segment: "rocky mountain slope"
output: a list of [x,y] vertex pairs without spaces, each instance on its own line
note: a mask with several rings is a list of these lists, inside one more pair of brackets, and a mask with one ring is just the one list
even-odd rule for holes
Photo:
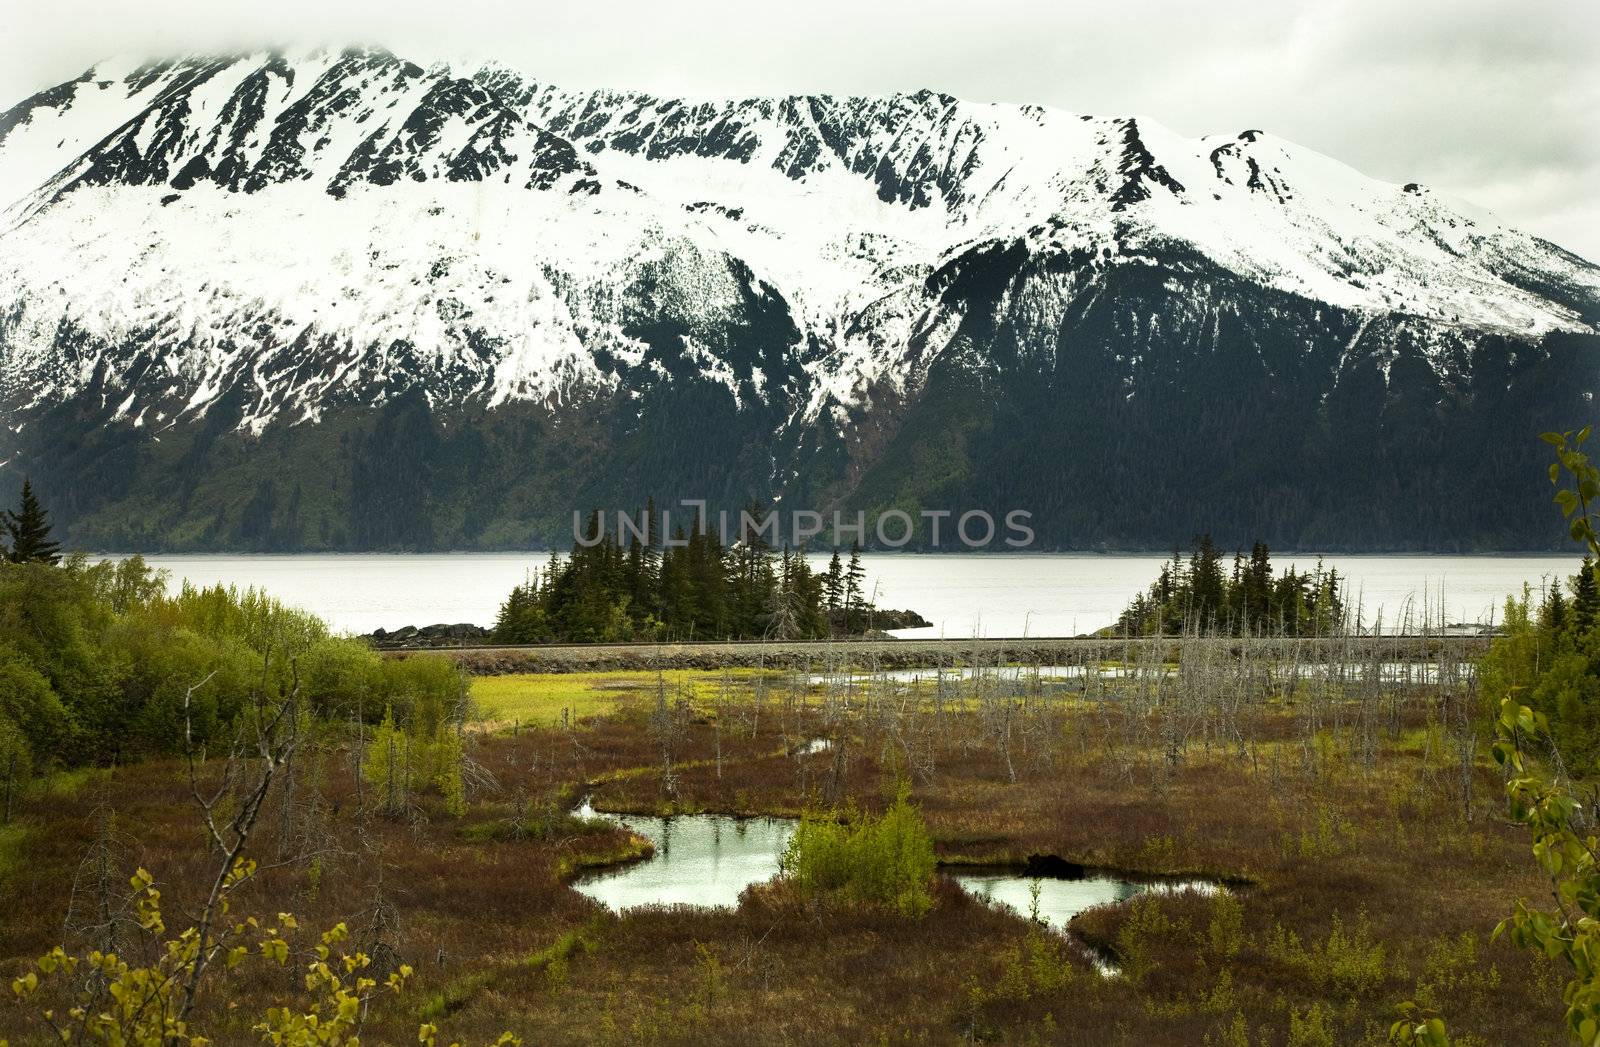
[[0,482],[32,474],[77,543],[106,547],[301,549],[513,547],[568,538],[572,509],[691,497],[735,507],[751,496],[820,509],[1031,509],[1042,546],[1161,546],[1203,527],[1228,540],[1345,548],[1520,548],[1560,540],[1545,503],[1535,432],[1591,419],[1600,361],[1600,268],[1419,185],[1390,186],[1259,130],[1187,140],[1145,120],[966,102],[938,94],[699,101],[560,89],[504,68],[425,68],[378,50],[107,62],[0,115]]

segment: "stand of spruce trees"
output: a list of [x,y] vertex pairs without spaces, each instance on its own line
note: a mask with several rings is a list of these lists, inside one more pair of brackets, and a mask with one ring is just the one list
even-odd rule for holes
[[1230,569],[1225,567],[1222,554],[1208,534],[1197,537],[1187,560],[1175,553],[1146,592],[1135,597],[1113,626],[1117,635],[1179,635],[1190,632],[1237,635],[1326,636],[1343,629],[1345,592],[1335,569],[1325,569],[1320,558],[1310,574],[1291,567],[1275,577],[1267,544],[1255,542],[1248,560],[1236,552]]
[[[552,551],[548,564],[514,589],[502,605],[492,635],[498,643],[613,642],[658,640],[813,639],[859,634],[871,628],[873,605],[866,597],[859,545],[852,546],[847,564],[835,549],[829,568],[819,574],[807,564],[804,549],[776,549],[762,532],[746,525],[733,543],[725,548],[719,536],[701,527],[686,535],[680,527],[669,542],[661,542],[652,529],[656,514],[650,509],[642,536],[630,533],[625,544],[608,531],[592,544],[577,543],[565,559]],[[598,517],[591,517],[584,541],[602,531]],[[762,519],[758,510],[746,510],[751,518]]]

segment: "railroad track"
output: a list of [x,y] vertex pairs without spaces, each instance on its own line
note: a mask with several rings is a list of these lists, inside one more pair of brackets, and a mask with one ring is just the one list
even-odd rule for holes
[[397,658],[426,652],[451,657],[470,671],[480,673],[593,671],[608,669],[758,667],[781,668],[834,663],[871,664],[886,668],[914,668],[992,660],[1049,664],[1053,659],[1117,659],[1122,653],[1159,644],[1175,653],[1195,645],[1210,645],[1309,660],[1380,657],[1396,661],[1433,659],[1447,649],[1466,659],[1486,649],[1492,637],[1481,635],[1418,634],[1347,637],[1210,637],[1198,638],[1016,637],[884,639],[870,638],[793,641],[736,641],[443,646],[385,649],[383,653]]

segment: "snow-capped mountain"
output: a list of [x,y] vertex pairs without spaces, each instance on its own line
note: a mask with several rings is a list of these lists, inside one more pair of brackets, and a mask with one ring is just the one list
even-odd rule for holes
[[[1098,118],[1033,106],[974,104],[931,92],[875,98],[812,96],[708,102],[560,89],[504,68],[422,67],[378,50],[104,63],[0,116],[0,469],[35,473],[81,541],[211,547],[510,545],[561,538],[570,509],[666,497],[787,498],[819,507],[1030,507],[1050,544],[1166,542],[1200,528],[1297,545],[1541,544],[1541,505],[1524,512],[1525,438],[1593,411],[1600,268],[1419,185],[1392,186],[1258,130],[1188,140],[1144,118]],[[1420,511],[1396,500],[1447,488],[1459,479],[1506,495],[1467,515],[1436,496]]]

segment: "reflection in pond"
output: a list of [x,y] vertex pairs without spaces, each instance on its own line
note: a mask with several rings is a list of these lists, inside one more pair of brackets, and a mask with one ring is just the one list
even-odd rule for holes
[[[721,815],[686,815],[663,817],[598,814],[587,801],[575,812],[581,816],[603,818],[652,841],[655,854],[642,862],[588,873],[573,884],[574,889],[615,910],[654,905],[737,906],[739,895],[750,885],[765,882],[778,874],[782,855],[796,828],[794,818],[738,818]],[[1103,875],[1040,877],[1013,870],[968,869],[948,871],[949,876],[977,899],[1007,907],[1026,918],[1036,913],[1041,922],[1068,936],[1071,918],[1091,907],[1124,901],[1143,893],[1193,891],[1211,895],[1225,888],[1206,880],[1135,881]],[[1116,969],[1092,953],[1089,957],[1103,973],[1114,974]]]
[[[1144,893],[1176,893],[1188,891],[1211,895],[1225,889],[1213,882],[1205,880],[1171,880],[1140,882],[1100,875],[1064,878],[1031,876],[1013,871],[950,871],[950,877],[975,898],[1011,909],[1025,918],[1036,916],[1040,922],[1072,938],[1068,923],[1077,915],[1096,906],[1122,902]],[[1084,946],[1087,958],[1105,975],[1117,975],[1117,967]]]
[[1071,919],[1088,908],[1127,900],[1146,892],[1178,893],[1182,890],[1214,895],[1220,888],[1210,881],[1198,880],[1139,882],[1099,875],[1076,878],[1030,877],[1021,873],[990,871],[974,872],[958,871],[948,874],[967,891],[982,900],[1007,906],[1025,917],[1033,913],[1033,886],[1038,885],[1037,915],[1040,921],[1064,931]]
[[712,907],[734,907],[746,886],[767,881],[777,874],[781,857],[796,827],[793,818],[739,818],[717,815],[686,815],[667,817],[597,815],[587,803],[577,813],[584,816],[602,817],[652,841],[656,852],[646,861],[587,874],[572,885],[575,889],[616,911],[638,906],[683,904]]

